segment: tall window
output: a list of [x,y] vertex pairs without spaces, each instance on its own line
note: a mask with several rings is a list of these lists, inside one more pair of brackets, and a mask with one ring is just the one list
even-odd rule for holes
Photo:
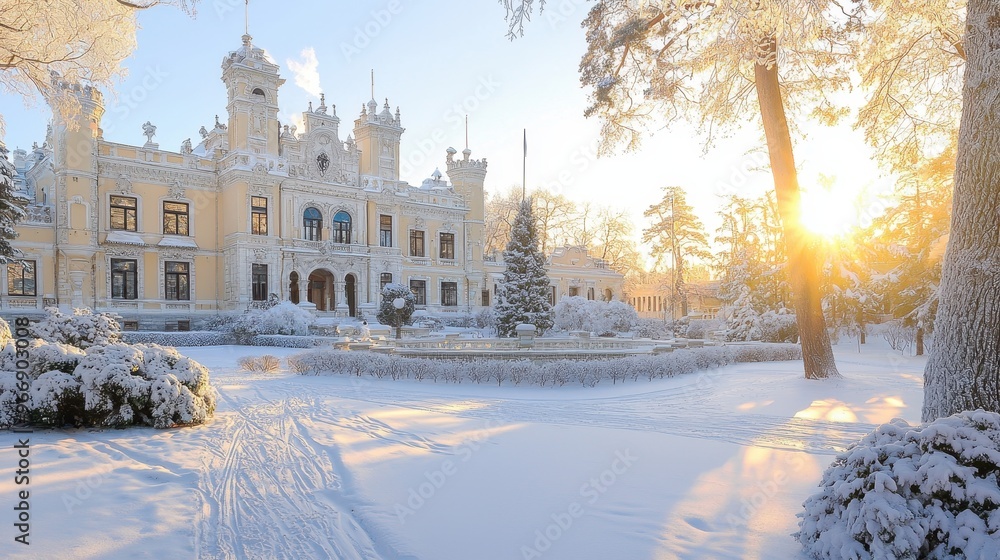
[[116,196],[110,196],[110,207],[111,229],[133,231],[137,231],[137,199],[132,197]]
[[333,220],[333,241],[336,243],[351,244],[351,217],[346,211],[341,211],[336,213]]
[[554,306],[556,302],[556,289],[558,289],[554,286],[550,287],[549,301],[550,305]]
[[111,259],[112,298],[117,299],[137,299],[137,261],[126,259]]
[[486,289],[481,291],[481,305],[484,307],[490,307],[490,299],[491,295],[490,290]]
[[458,288],[456,282],[441,282],[441,301],[443,306],[458,306]]
[[163,202],[163,234],[189,236],[189,207],[187,203],[167,202]]
[[267,197],[256,197],[251,197],[251,233],[257,235],[268,235]]
[[381,273],[380,278],[380,290],[385,289],[386,285],[392,283],[392,273]]
[[320,241],[322,234],[322,215],[320,211],[314,207],[310,207],[305,210],[303,215],[304,231],[304,239],[311,241]]
[[595,290],[592,286],[588,288],[587,299],[590,300],[594,300],[595,298]]
[[415,257],[425,257],[424,246],[424,231],[420,230],[410,230],[410,256]]
[[8,294],[14,296],[36,296],[36,261],[23,261],[23,263],[10,263],[7,265],[8,287]]
[[381,247],[392,247],[392,217],[387,215],[380,215],[380,222],[379,241]]
[[168,261],[164,263],[165,270],[164,285],[165,299],[184,301],[190,300],[190,265],[186,262],[174,262]]
[[252,286],[252,301],[266,301],[268,296],[268,266],[263,264],[252,264],[251,284]]
[[426,280],[410,280],[410,288],[415,298],[415,305],[426,305]]
[[453,233],[440,233],[440,259],[455,259],[455,237]]

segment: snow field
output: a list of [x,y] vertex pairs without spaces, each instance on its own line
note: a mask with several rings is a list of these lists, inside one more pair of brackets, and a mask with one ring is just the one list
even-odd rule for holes
[[[272,354],[284,359],[300,349],[223,347],[183,348],[182,352],[208,367],[219,394],[215,416],[204,425],[172,430],[38,431],[33,435],[32,547],[12,551],[14,558],[120,558],[402,558],[406,559],[755,558],[802,558],[793,537],[804,499],[813,493],[835,454],[893,416],[919,421],[923,359],[901,357],[873,342],[859,354],[851,343],[837,349],[843,380],[816,382],[802,379],[800,362],[740,364],[666,379],[613,385],[552,387],[434,383],[364,377],[250,373],[236,367],[240,356]],[[62,500],[92,476],[95,488],[68,511]],[[11,477],[1,477],[0,495],[5,504],[14,491]],[[15,465],[10,445],[0,446],[0,465]]]

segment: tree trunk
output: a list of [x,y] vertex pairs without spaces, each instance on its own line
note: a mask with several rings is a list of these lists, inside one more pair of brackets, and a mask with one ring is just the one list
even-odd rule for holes
[[755,67],[755,83],[769,155],[786,246],[790,284],[802,349],[805,377],[810,380],[840,376],[835,363],[830,340],[822,310],[819,286],[821,265],[816,251],[812,248],[800,222],[800,195],[790,134],[781,97],[776,59],[776,44],[772,38],[762,46],[772,54],[772,63],[768,65],[757,63]]
[[924,330],[922,326],[918,326],[916,330],[915,338],[916,348],[916,356],[922,356],[924,353]]
[[963,106],[956,163],[951,232],[944,259],[934,345],[925,370],[923,420],[929,421],[965,410],[984,409],[1000,413],[1000,210],[1000,64],[1000,5],[994,0],[969,0],[967,9],[966,60]]

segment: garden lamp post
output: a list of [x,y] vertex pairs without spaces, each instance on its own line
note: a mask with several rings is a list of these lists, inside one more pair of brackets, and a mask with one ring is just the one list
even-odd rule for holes
[[401,338],[401,312],[406,303],[405,299],[401,297],[397,297],[392,302],[393,308],[395,309],[394,320],[396,331],[396,338],[397,340]]

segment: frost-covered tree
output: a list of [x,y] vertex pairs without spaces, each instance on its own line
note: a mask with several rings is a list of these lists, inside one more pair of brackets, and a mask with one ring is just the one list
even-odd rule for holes
[[511,230],[511,238],[503,254],[506,267],[500,287],[496,307],[498,335],[502,337],[514,336],[516,325],[523,323],[534,324],[539,334],[551,328],[553,323],[551,307],[549,300],[549,282],[545,267],[545,258],[539,249],[539,237],[530,199],[525,199],[521,204],[519,211]]
[[1000,283],[1000,161],[1000,67],[995,63],[1000,54],[1000,6],[993,0],[968,0],[966,30],[962,46],[966,61],[962,116],[958,142],[950,238],[944,258],[935,331],[935,348],[925,369],[923,419],[928,421],[966,410],[983,409],[1000,412],[1000,315],[996,308]]
[[14,184],[13,179],[15,172],[13,165],[7,160],[7,148],[0,141],[0,264],[16,261],[19,253],[9,242],[18,236],[15,226],[25,215],[24,209],[28,201],[16,195],[14,191]]
[[[392,326],[397,328],[397,339],[400,333],[399,328],[404,324],[411,324],[411,318],[415,310],[415,297],[411,290],[405,285],[396,283],[389,283],[381,290],[381,299],[376,318],[380,323]],[[397,310],[393,302],[398,298],[403,298],[404,306]]]
[[[57,112],[66,116],[69,123],[80,108],[77,98],[59,86],[59,81],[77,85],[85,80],[88,84],[109,87],[126,72],[122,64],[136,46],[136,11],[162,4],[174,4],[191,14],[196,0],[51,0],[44,2],[25,0],[6,0],[0,12],[0,85],[7,91],[20,95],[27,101],[33,101],[39,93]],[[3,134],[3,119],[0,115],[0,138]]]
[[682,318],[688,314],[688,299],[685,279],[689,261],[696,259],[708,260],[711,256],[708,250],[707,236],[700,220],[687,203],[684,189],[676,187],[664,187],[664,197],[657,203],[645,209],[644,216],[652,220],[651,224],[643,230],[643,243],[652,243],[652,254],[660,265],[665,255],[670,255],[671,265],[674,271],[671,304],[673,306],[676,297],[680,304]]

